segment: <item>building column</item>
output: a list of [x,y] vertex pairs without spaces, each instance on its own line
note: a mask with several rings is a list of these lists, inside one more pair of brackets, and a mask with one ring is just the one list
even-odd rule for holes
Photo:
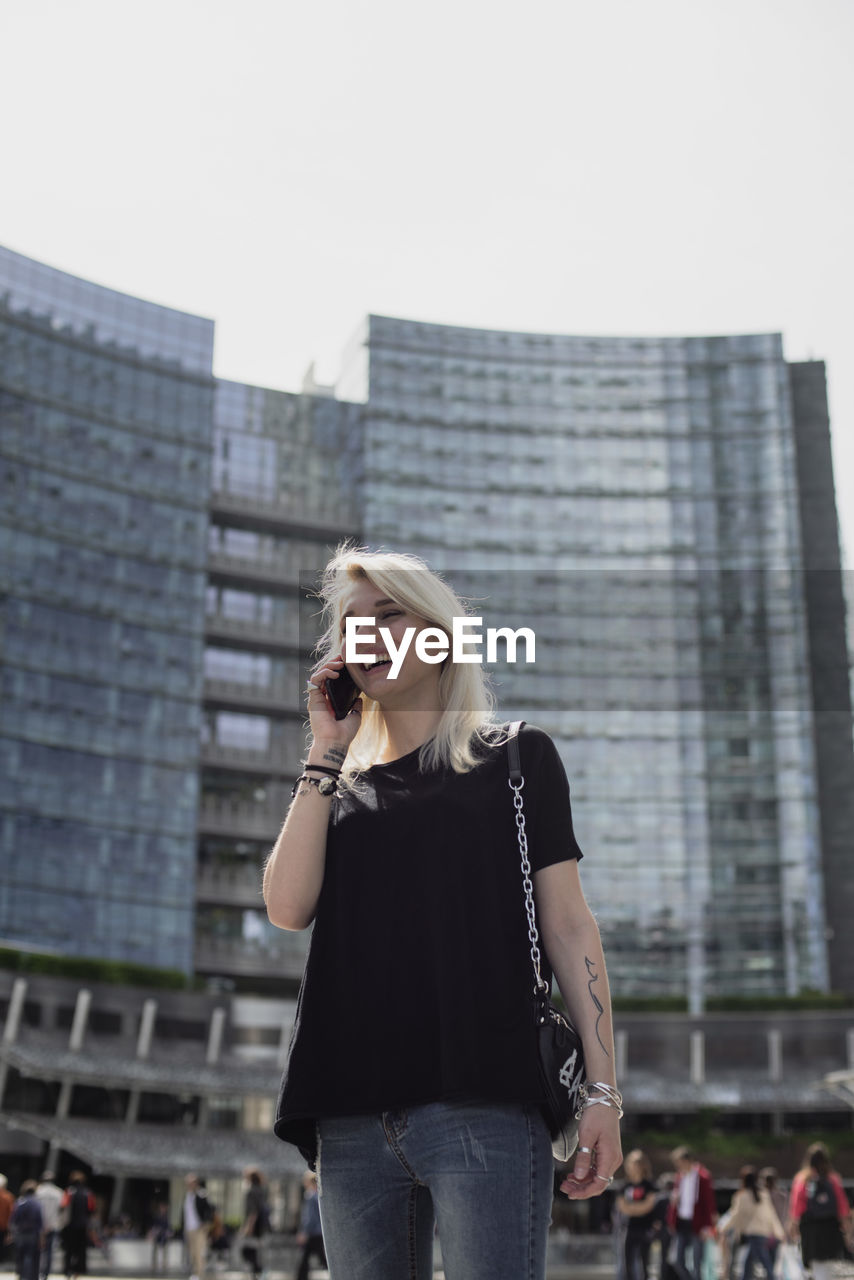
[[782,1054],[782,1034],[781,1029],[769,1029],[767,1033],[768,1057],[768,1067],[769,1077],[772,1082],[780,1082],[783,1077]]
[[690,1079],[692,1084],[703,1084],[705,1080],[705,1033],[701,1030],[693,1030],[690,1035]]
[[[83,1046],[92,997],[91,991],[82,987],[78,992],[69,1040],[69,1049],[73,1052],[80,1052]],[[65,1078],[61,1083],[55,1115],[57,1119],[65,1119],[69,1114],[73,1088],[72,1080]],[[47,1166],[56,1169],[60,1147],[59,1141],[55,1138],[50,1141],[47,1159]]]
[[[16,978],[13,984],[2,1039],[2,1045],[7,1046],[16,1042],[20,1028],[28,982],[22,978]],[[2,1108],[8,1069],[7,1062],[3,1059],[0,1063],[0,1108]]]
[[[136,1055],[137,1060],[146,1060],[149,1056],[158,1006],[157,1001],[149,998],[144,1001],[137,1040]],[[124,1175],[116,1177],[111,1199],[110,1218],[116,1219],[121,1211],[127,1180]],[[138,1117],[141,1090],[133,1087],[129,1092],[125,1118],[125,1124],[130,1127],[136,1124]]]
[[[776,1083],[783,1079],[782,1030],[775,1028],[767,1030],[768,1064],[769,1079]],[[783,1113],[778,1109],[774,1109],[771,1114],[772,1132],[775,1136],[781,1136],[784,1130],[783,1119]]]
[[615,1069],[618,1086],[623,1078],[627,1073],[628,1067],[628,1032],[622,1029],[615,1032]]
[[[206,1054],[206,1065],[215,1065],[219,1060],[221,1054],[226,1016],[226,1010],[220,1007],[213,1010],[210,1022]],[[209,1100],[207,1096],[199,1097],[198,1128],[206,1128],[208,1123],[209,1109]]]

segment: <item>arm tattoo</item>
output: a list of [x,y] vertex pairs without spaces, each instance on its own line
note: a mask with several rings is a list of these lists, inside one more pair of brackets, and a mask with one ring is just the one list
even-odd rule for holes
[[585,957],[585,963],[589,977],[588,990],[592,1001],[598,1013],[595,1025],[595,1030],[598,1041],[606,1056],[610,1057],[599,1033],[599,1025],[604,1014],[604,1008],[593,989],[594,984],[598,981],[599,976],[595,969],[594,963],[589,957]]
[[342,765],[346,757],[347,752],[337,747],[330,747],[324,752],[323,759],[337,765]]

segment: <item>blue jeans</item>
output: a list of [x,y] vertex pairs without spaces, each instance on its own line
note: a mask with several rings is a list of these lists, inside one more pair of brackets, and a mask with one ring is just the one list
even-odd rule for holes
[[58,1233],[55,1231],[45,1231],[43,1237],[43,1245],[40,1262],[40,1275],[46,1280],[50,1273],[52,1266],[54,1245],[56,1237]]
[[374,1115],[320,1120],[318,1172],[321,1219],[331,1280],[431,1280],[434,1221],[438,1228],[446,1280],[494,1280],[501,1275],[518,1280],[545,1280],[547,1238],[553,1195],[553,1158],[547,1129],[537,1107],[470,1103],[431,1104]]
[[38,1280],[38,1273],[40,1250],[40,1244],[39,1237],[26,1236],[16,1241],[16,1269],[20,1280]]
[[768,1241],[765,1236],[747,1235],[742,1238],[748,1247],[743,1266],[743,1280],[749,1280],[752,1275],[754,1263],[759,1262],[770,1280],[773,1274],[774,1261]]

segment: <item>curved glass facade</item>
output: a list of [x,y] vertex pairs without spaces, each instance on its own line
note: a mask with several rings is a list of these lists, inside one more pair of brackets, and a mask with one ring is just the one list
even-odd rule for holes
[[311,382],[298,395],[211,378],[212,323],[104,289],[0,249],[0,943],[169,966],[260,992],[297,986],[306,940],[269,927],[260,897],[261,864],[280,827],[305,740],[302,686],[318,624],[304,585],[343,536],[422,555],[476,603],[484,627],[534,628],[537,661],[491,664],[501,715],[539,723],[556,737],[571,780],[586,886],[602,927],[617,995],[688,996],[694,1011],[712,996],[854,987],[854,950],[848,941],[854,886],[848,873],[854,798],[850,696],[823,365],[787,365],[779,335],[660,339],[592,338],[483,331],[370,316],[352,339],[336,394]]
[[708,995],[790,991],[828,985],[806,609],[791,389],[779,335],[685,339],[583,338],[470,330],[372,316],[354,349],[342,385],[364,384],[366,477],[363,528],[367,541],[421,553],[477,602],[485,625],[532,626],[537,634],[537,664],[496,667],[494,677],[504,715],[535,720],[556,736],[568,767],[581,843],[592,852],[583,874],[604,933],[615,990],[626,995],[689,995],[696,1009]]
[[192,971],[195,849],[213,382],[210,372],[213,329],[210,322],[149,304],[54,271],[4,250],[0,255],[0,655],[2,659],[0,794],[4,875],[0,879],[0,937],[6,943]]

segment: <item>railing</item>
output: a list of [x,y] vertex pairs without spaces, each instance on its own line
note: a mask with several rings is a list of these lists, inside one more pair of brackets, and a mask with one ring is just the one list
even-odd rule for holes
[[[217,610],[206,613],[205,624],[207,631],[223,634],[236,639],[246,639],[259,641],[265,645],[285,645],[299,648],[301,640],[299,615],[294,611],[285,617],[270,621],[255,619],[241,619],[228,616]],[[314,643],[316,636],[307,634],[302,639],[303,646],[307,651]]]
[[277,976],[298,979],[302,976],[309,940],[308,930],[300,933],[281,930],[276,938],[262,941],[215,937],[197,933],[195,947],[195,966],[197,970],[249,976]]
[[262,871],[260,865],[248,864],[218,867],[204,867],[198,870],[196,876],[196,897],[198,901],[210,901],[237,906],[260,907],[262,903]]
[[300,573],[312,569],[305,562],[306,557],[300,558],[291,554],[241,555],[229,554],[219,550],[209,550],[207,561],[208,572],[234,576],[239,578],[260,579],[296,587],[300,582]]
[[205,833],[268,840],[274,839],[281,828],[287,809],[287,799],[284,792],[279,803],[273,799],[257,803],[207,797],[203,798],[199,812],[199,829]]
[[286,741],[263,750],[211,742],[202,744],[200,755],[202,764],[263,772],[270,772],[295,776],[301,753],[304,747],[304,736],[295,734]]
[[287,495],[278,500],[234,492],[219,488],[211,492],[211,508],[214,513],[243,515],[249,521],[265,521],[272,524],[291,524],[314,530],[320,538],[336,538],[339,534],[356,533],[358,526],[356,507],[338,502],[326,502],[316,497],[308,498],[302,495]]
[[205,699],[261,709],[271,708],[288,710],[298,714],[304,713],[303,683],[299,667],[294,664],[292,673],[270,684],[252,683],[206,677],[204,681],[203,694]]

